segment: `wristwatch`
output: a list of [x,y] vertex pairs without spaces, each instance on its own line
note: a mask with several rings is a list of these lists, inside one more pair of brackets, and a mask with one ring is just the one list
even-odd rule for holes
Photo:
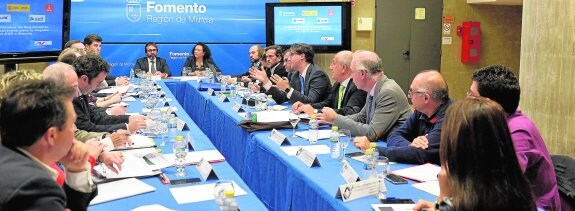
[[287,94],[288,93],[291,91],[291,88],[289,87],[284,90]]
[[452,211],[454,210],[452,202],[452,199],[449,197],[443,197],[443,200],[441,202],[437,202],[435,206],[436,210],[443,211]]

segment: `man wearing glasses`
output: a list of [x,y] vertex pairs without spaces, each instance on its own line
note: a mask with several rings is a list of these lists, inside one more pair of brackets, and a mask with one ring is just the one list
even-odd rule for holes
[[404,93],[397,83],[393,80],[388,78],[383,71],[382,61],[376,53],[368,51],[359,51],[354,54],[351,63],[351,68],[353,81],[358,89],[364,90],[368,93],[366,103],[358,114],[344,116],[336,113],[332,108],[324,107],[320,115],[320,122],[326,122],[343,129],[349,129],[352,136],[355,136],[354,144],[359,140],[370,142],[380,139],[386,139],[391,132],[398,128],[408,117],[411,113],[407,99]]
[[161,78],[165,78],[171,76],[171,73],[165,59],[161,58],[157,56],[158,52],[158,48],[156,43],[152,42],[148,42],[145,46],[146,57],[143,57],[137,60],[134,69],[136,70],[138,69],[145,72],[147,74],[155,75],[156,76],[160,76]]
[[[418,74],[413,80],[408,92],[408,97],[412,103],[415,111],[400,128],[391,133],[387,141],[387,147],[378,147],[379,154],[387,157],[392,161],[396,162],[422,164],[430,162],[431,163],[440,164],[439,152],[441,128],[446,110],[452,102],[448,95],[448,88],[446,83],[440,73],[434,70],[425,70]],[[364,150],[369,146],[369,141],[358,141],[355,146]]]

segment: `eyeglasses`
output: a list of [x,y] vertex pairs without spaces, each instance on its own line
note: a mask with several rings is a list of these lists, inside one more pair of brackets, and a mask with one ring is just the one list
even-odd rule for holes
[[157,51],[157,49],[147,49],[148,52],[153,52]]
[[413,95],[418,94],[424,94],[427,92],[423,91],[412,92],[410,89],[407,94],[408,99],[409,98],[413,98]]

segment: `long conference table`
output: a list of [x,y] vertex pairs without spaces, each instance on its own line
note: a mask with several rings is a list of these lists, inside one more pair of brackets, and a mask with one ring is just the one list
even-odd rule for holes
[[[371,204],[379,204],[378,200],[373,197],[366,197],[351,201],[345,202],[335,196],[339,186],[346,183],[339,173],[342,164],[327,154],[317,155],[321,167],[307,167],[304,163],[294,156],[289,156],[281,150],[280,146],[269,138],[270,131],[249,132],[237,125],[244,118],[232,109],[233,102],[242,102],[239,98],[232,99],[228,102],[221,102],[219,98],[198,89],[202,85],[196,81],[182,81],[174,79],[158,81],[159,85],[168,89],[178,101],[185,111],[212,143],[225,157],[227,162],[237,173],[267,208],[271,210],[371,210]],[[435,196],[412,187],[413,182],[401,185],[395,185],[387,181],[387,197],[404,198],[409,198],[415,201],[420,199],[435,200]],[[278,130],[287,136],[293,147],[309,145],[307,141],[301,138],[290,138],[291,129]],[[361,175],[362,163],[351,159],[349,163],[357,173]],[[408,164],[391,164],[390,169],[395,170],[413,166]],[[307,130],[307,124],[299,123],[297,130]],[[324,144],[330,146],[328,140],[321,140],[316,144]],[[358,151],[349,146],[348,152]],[[325,125],[323,129],[328,129],[329,125]],[[240,210],[245,208],[240,205]]]
[[[327,154],[317,156],[322,167],[308,167],[294,156],[289,156],[281,150],[279,145],[268,138],[270,131],[248,132],[237,125],[244,118],[232,109],[232,102],[240,102],[240,99],[230,99],[230,102],[221,102],[218,98],[198,89],[200,85],[197,81],[184,81],[173,79],[164,79],[157,82],[168,98],[175,99],[168,103],[177,108],[176,116],[187,123],[188,130],[178,132],[182,134],[190,132],[195,142],[196,150],[218,150],[227,158],[225,162],[213,164],[214,170],[220,179],[235,181],[248,194],[236,197],[240,210],[371,210],[371,204],[378,204],[379,200],[370,196],[347,202],[335,197],[338,187],[346,183],[339,173],[342,164]],[[180,210],[218,210],[217,205],[214,200],[184,204],[178,204],[172,196],[169,189],[177,186],[163,185],[158,177],[140,178],[140,180],[156,188],[156,191],[90,206],[90,210],[130,210],[144,205],[159,204],[171,209]],[[413,188],[411,184],[395,185],[386,181],[388,197],[434,200],[435,196]],[[293,147],[309,145],[305,139],[288,137]],[[128,112],[141,112],[144,104],[138,101],[130,104]],[[351,167],[361,176],[362,163],[348,158]],[[412,166],[407,164],[391,164],[391,171]],[[164,153],[171,153],[171,147],[169,142],[166,146],[158,146]],[[169,177],[173,177],[175,169],[171,167],[163,170]],[[299,123],[297,130],[307,130],[307,124]],[[185,171],[197,174],[192,166],[188,166]],[[287,136],[291,135],[291,130],[278,130]],[[329,145],[328,140],[320,140],[317,144]],[[358,151],[351,146],[347,152]],[[213,180],[201,182],[202,184],[216,182]],[[319,129],[328,129],[327,125]],[[156,139],[156,144],[161,140]]]

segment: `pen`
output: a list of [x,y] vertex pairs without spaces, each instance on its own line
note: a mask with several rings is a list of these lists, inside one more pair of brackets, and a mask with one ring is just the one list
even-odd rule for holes
[[168,178],[165,174],[166,173],[162,173],[160,174],[159,174],[161,181],[163,184],[170,184],[170,180]]

